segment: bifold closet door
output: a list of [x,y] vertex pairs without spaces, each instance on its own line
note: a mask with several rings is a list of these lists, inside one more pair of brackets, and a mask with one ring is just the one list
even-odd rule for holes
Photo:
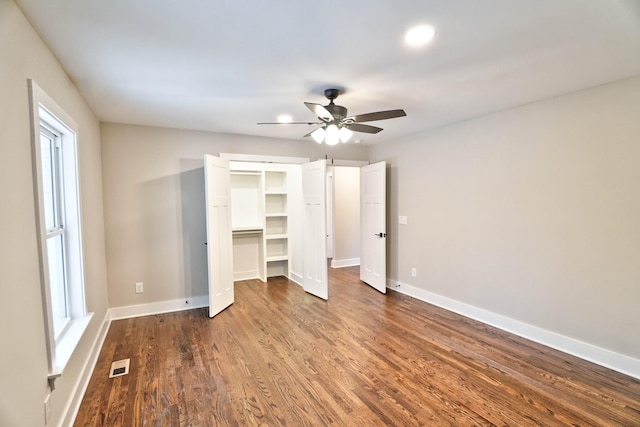
[[302,175],[304,210],[303,220],[304,262],[304,270],[303,287],[306,292],[324,299],[328,299],[328,278],[326,252],[326,163],[324,160],[302,164]]
[[211,155],[204,155],[207,243],[209,298],[209,317],[213,317],[234,302],[233,259],[230,182],[230,174],[228,161]]

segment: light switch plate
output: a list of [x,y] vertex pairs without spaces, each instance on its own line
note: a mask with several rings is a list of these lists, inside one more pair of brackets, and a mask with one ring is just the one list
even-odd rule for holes
[[404,225],[408,224],[408,220],[407,216],[399,216],[399,224]]

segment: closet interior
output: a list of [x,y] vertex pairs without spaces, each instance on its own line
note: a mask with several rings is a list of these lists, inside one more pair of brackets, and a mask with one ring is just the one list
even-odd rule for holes
[[300,209],[296,207],[301,197],[301,174],[299,165],[290,164],[257,163],[247,162],[230,162],[231,205],[232,219],[234,273],[234,281],[252,279],[259,279],[264,282],[271,276],[285,276],[296,280],[296,249],[301,236],[296,226],[300,224]]

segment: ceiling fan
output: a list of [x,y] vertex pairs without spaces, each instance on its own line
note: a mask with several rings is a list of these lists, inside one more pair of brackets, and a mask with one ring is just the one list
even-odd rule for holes
[[348,111],[346,107],[334,104],[334,100],[339,96],[339,89],[332,88],[324,90],[324,95],[330,101],[328,105],[307,102],[303,103],[317,116],[320,121],[316,122],[262,122],[257,124],[295,124],[319,125],[321,126],[303,136],[305,137],[310,136],[318,143],[326,142],[329,145],[335,145],[340,141],[345,142],[352,136],[353,132],[359,132],[375,134],[383,130],[382,128],[360,123],[394,118],[406,116],[405,110],[400,109],[374,112],[351,116],[347,116]]

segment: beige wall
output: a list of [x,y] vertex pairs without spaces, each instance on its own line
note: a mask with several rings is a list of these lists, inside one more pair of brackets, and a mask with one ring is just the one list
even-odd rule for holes
[[[386,160],[391,163],[388,194],[389,202],[389,277],[398,281],[634,358],[640,358],[638,302],[640,295],[640,77],[631,79],[475,119],[372,148],[371,161]],[[398,225],[397,215],[408,215],[408,225]],[[417,267],[417,279],[410,276],[411,267]]]
[[[117,307],[207,295],[207,276],[205,239],[203,154],[235,153],[317,158],[336,157],[343,159],[367,159],[366,147],[348,146],[329,147],[308,141],[281,141],[272,139],[191,131],[116,124],[102,124],[105,211],[110,307]],[[145,290],[143,294],[134,294],[135,282],[143,282]]]
[[57,380],[51,399],[53,418],[49,425],[58,425],[72,396],[107,309],[106,278],[102,201],[101,160],[99,126],[98,122],[56,60],[12,0],[0,0],[0,127],[0,275],[2,294],[0,301],[0,337],[2,341],[0,364],[4,368],[0,382],[0,426],[44,426],[44,400],[47,393],[47,361],[35,221],[34,194],[32,176],[30,127],[27,79],[31,78],[79,124],[79,168],[81,184],[81,199],[83,242],[85,257],[86,298],[88,310],[95,313],[92,322],[62,377]]
[[334,245],[333,261],[337,262],[356,259],[360,259],[360,169],[356,167],[345,167],[335,166],[334,171]]

